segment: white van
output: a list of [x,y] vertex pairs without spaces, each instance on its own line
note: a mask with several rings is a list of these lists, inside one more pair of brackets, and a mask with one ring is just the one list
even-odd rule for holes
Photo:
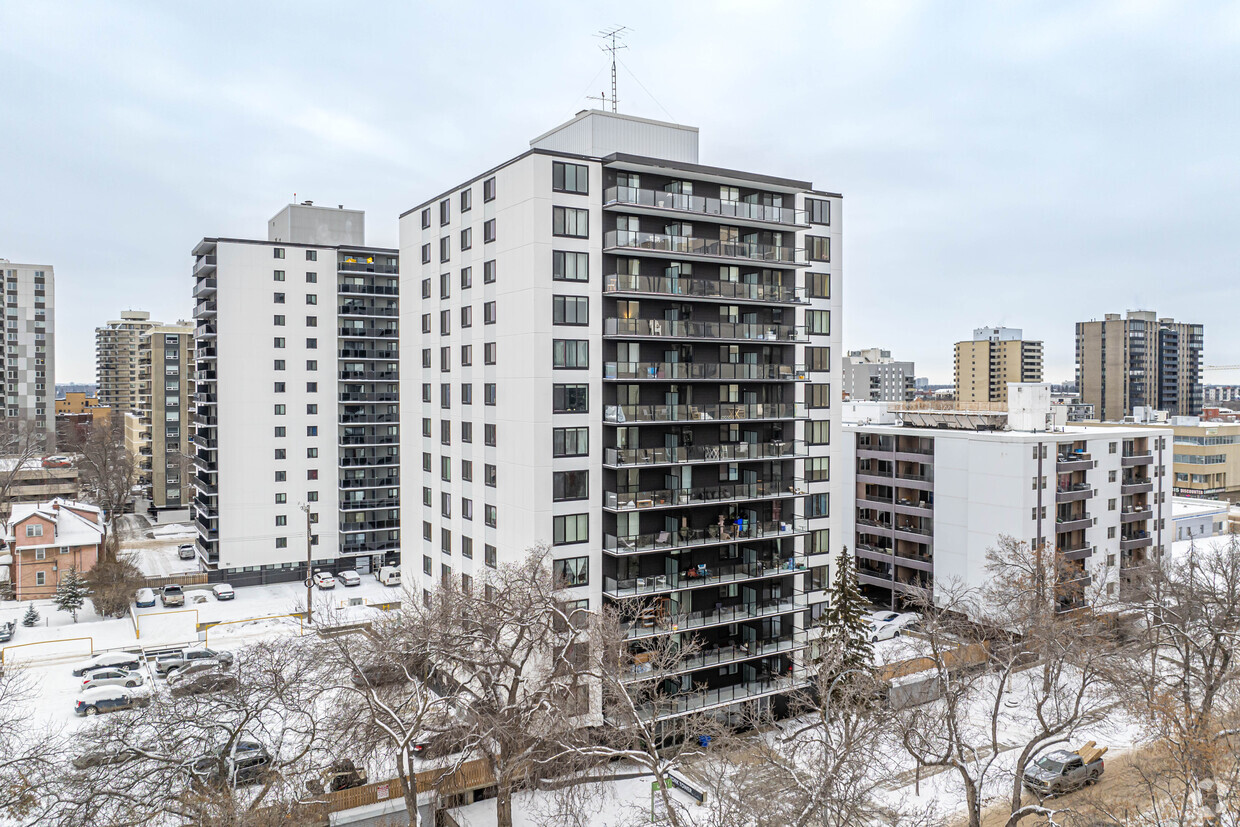
[[401,582],[399,567],[389,566],[382,566],[376,573],[377,578],[384,586],[399,586]]

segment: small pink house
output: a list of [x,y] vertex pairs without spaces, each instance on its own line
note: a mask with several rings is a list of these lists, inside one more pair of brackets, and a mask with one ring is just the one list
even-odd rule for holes
[[45,503],[15,504],[4,532],[5,550],[11,558],[10,576],[17,601],[52,597],[61,575],[72,567],[83,573],[90,571],[97,563],[102,551],[105,533],[101,509],[91,505],[58,498]]

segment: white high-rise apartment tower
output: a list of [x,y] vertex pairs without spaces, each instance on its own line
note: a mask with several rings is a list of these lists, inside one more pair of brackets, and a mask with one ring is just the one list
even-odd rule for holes
[[21,264],[0,259],[0,271],[5,276],[4,396],[4,406],[0,411],[5,419],[25,422],[43,435],[49,451],[55,444],[54,306],[54,273],[51,265]]
[[270,222],[268,240],[205,238],[195,248],[195,470],[193,510],[201,558],[208,569],[236,585],[304,577],[308,534],[314,568],[366,570],[399,559],[398,262],[396,250],[364,247],[364,212],[304,204],[286,207]]
[[408,369],[401,416],[421,429],[420,441],[408,433],[402,462],[405,583],[428,590],[443,582],[482,583],[488,567],[517,560],[537,544],[548,544],[571,601],[583,609],[617,604],[629,620],[632,638],[693,632],[712,650],[710,667],[685,670],[682,688],[705,685],[710,706],[775,697],[802,680],[808,626],[820,609],[830,544],[829,465],[838,393],[841,196],[812,189],[810,182],[699,165],[696,128],[588,110],[531,142],[531,149],[416,206],[401,216],[402,290],[407,297],[401,353]]

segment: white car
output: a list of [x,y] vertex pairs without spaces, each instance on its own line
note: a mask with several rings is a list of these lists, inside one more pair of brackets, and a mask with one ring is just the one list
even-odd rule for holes
[[139,672],[118,668],[97,669],[83,677],[79,692],[92,688],[104,686],[136,687],[141,686],[144,682],[143,676]]
[[870,640],[875,643],[896,637],[900,631],[898,627],[889,623],[879,623],[868,617],[864,619],[868,628],[869,628]]
[[216,599],[220,601],[235,599],[235,593],[230,584],[218,584],[212,587],[212,591]]
[[104,668],[120,668],[130,670],[137,670],[140,665],[140,655],[129,652],[104,652],[77,664],[73,667],[72,674],[77,677],[83,676],[90,672]]
[[914,612],[901,613],[889,611],[875,611],[863,618],[872,629],[871,637],[872,643],[893,638],[900,634],[903,630],[921,620],[921,614]]
[[345,587],[359,586],[361,582],[361,578],[357,571],[353,570],[346,570],[339,573],[334,577]]
[[336,586],[336,581],[333,575],[327,572],[316,572],[313,576],[313,582],[319,589],[324,590],[332,589]]

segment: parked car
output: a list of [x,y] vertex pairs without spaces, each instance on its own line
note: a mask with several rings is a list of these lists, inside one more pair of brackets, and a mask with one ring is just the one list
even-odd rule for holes
[[174,671],[194,663],[207,662],[217,663],[226,667],[232,664],[234,657],[231,652],[214,650],[205,648],[191,648],[160,656],[155,660],[155,670],[157,674],[165,676]]
[[10,621],[6,623],[0,623],[0,642],[5,642],[11,640],[15,632],[16,626],[16,621]]
[[348,587],[359,586],[361,583],[361,578],[357,571],[353,570],[345,570],[337,574],[336,578],[343,586]]
[[313,576],[313,582],[319,589],[324,590],[334,589],[336,582],[334,577],[331,573],[325,572],[316,572]]
[[353,672],[351,679],[355,686],[362,687],[369,686],[376,687],[401,684],[408,682],[409,678],[405,670],[397,664],[385,662],[357,666]]
[[164,586],[161,591],[161,602],[166,607],[173,607],[184,606],[185,602],[184,592],[181,586],[176,584],[170,584]]
[[73,758],[71,763],[74,768],[80,770],[123,763],[139,755],[139,750],[132,748],[112,748],[83,753]]
[[382,566],[376,573],[376,577],[384,586],[399,586],[401,582],[401,576],[399,567],[389,566]]
[[337,761],[320,771],[318,778],[310,778],[306,780],[306,789],[313,795],[321,795],[327,792],[334,792],[364,786],[367,782],[367,771],[363,768],[359,769],[351,759],[345,758]]
[[868,616],[872,621],[878,624],[891,624],[901,631],[914,626],[922,620],[921,614],[916,612],[897,612],[884,610],[872,612]]
[[212,592],[216,599],[220,601],[231,600],[235,599],[235,592],[230,584],[218,584],[212,587]]
[[149,588],[142,588],[137,591],[135,599],[135,603],[138,608],[143,608],[154,607],[156,604],[156,599],[154,591]]
[[83,677],[79,691],[85,691],[95,687],[110,686],[134,687],[141,686],[144,682],[141,672],[118,668],[106,668],[92,671]]
[[259,782],[265,777],[273,762],[270,755],[263,745],[250,741],[239,741],[230,753],[224,748],[214,754],[207,754],[192,760],[187,767],[192,778],[198,783],[213,786],[238,786]]
[[193,560],[196,555],[196,549],[194,544],[182,544],[178,546],[178,557],[182,560]]
[[881,623],[876,621],[870,617],[863,618],[870,632],[870,641],[875,643],[893,638],[899,635],[900,631],[900,627],[891,623]]
[[1097,750],[1091,741],[1087,746],[1076,752],[1060,749],[1043,755],[1030,764],[1024,773],[1022,780],[1025,787],[1040,795],[1055,795],[1069,792],[1094,783],[1100,778],[1106,768],[1102,756],[1106,749]]
[[[170,676],[171,693],[172,697],[186,697],[220,691],[234,688],[237,684],[237,678],[232,673],[216,669],[185,676],[177,675]],[[171,678],[182,678],[174,682]]]
[[171,687],[191,677],[206,672],[217,671],[222,667],[215,659],[199,659],[171,671],[166,676],[167,683]]
[[80,716],[91,716],[101,713],[147,706],[150,701],[149,694],[113,686],[107,686],[87,690],[82,693],[75,705],[74,712]]
[[107,668],[120,668],[132,671],[136,670],[140,667],[141,659],[137,653],[127,652],[104,652],[77,664],[73,667],[72,672],[73,676],[80,677],[95,670]]
[[70,467],[72,463],[69,457],[59,455],[44,457],[41,464],[43,468],[57,468]]

